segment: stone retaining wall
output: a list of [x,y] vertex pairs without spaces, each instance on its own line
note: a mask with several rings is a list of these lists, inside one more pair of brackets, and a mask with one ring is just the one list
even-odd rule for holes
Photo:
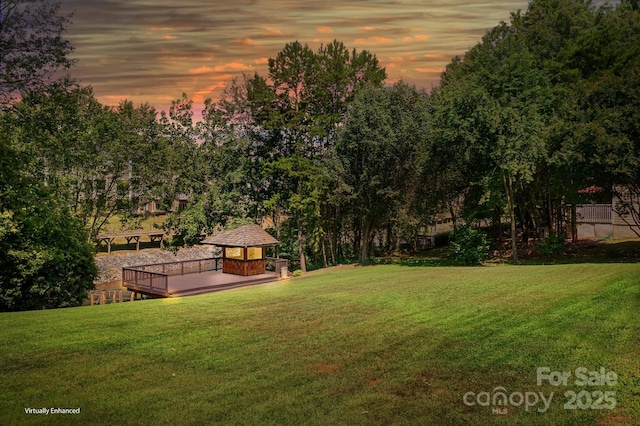
[[180,249],[176,255],[168,251],[157,249],[148,249],[135,252],[119,252],[108,255],[98,255],[95,259],[99,272],[99,276],[94,283],[98,284],[122,280],[122,267],[187,260],[194,260],[220,256],[221,252],[220,249],[210,246],[201,245]]

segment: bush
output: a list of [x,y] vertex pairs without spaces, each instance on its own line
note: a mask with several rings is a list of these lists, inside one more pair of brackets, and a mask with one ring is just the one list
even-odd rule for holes
[[564,236],[548,236],[542,240],[537,243],[538,250],[540,255],[545,256],[553,256],[561,254],[564,252],[565,244],[566,241]]
[[435,235],[434,240],[434,244],[435,248],[444,247],[451,243],[450,242],[452,238],[452,232],[450,231],[446,231],[448,232],[443,232]]
[[486,258],[489,246],[486,234],[479,230],[473,228],[467,225],[454,231],[453,236],[453,240],[450,244],[450,248],[456,260],[463,262],[467,265],[476,265]]

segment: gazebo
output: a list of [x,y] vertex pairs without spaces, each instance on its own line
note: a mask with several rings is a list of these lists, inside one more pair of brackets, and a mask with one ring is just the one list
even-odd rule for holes
[[266,247],[275,246],[279,245],[279,241],[274,238],[258,225],[251,224],[237,228],[233,230],[214,235],[202,241],[201,243],[219,246],[223,249],[223,273],[245,276],[264,274],[266,271]]

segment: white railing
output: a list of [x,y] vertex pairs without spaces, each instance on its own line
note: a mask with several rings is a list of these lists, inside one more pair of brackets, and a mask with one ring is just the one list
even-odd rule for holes
[[583,204],[576,206],[577,222],[580,223],[598,223],[611,224],[613,219],[612,204]]

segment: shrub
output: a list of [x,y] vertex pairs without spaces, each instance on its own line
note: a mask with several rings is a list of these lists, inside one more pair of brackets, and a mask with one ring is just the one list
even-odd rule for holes
[[548,236],[542,240],[537,243],[538,250],[540,255],[545,256],[554,256],[560,254],[564,252],[565,244],[566,241],[564,236]]
[[454,256],[456,261],[461,261],[468,265],[478,265],[487,255],[489,245],[486,234],[479,230],[475,229],[467,225],[456,229],[453,234],[453,240],[450,244],[450,248]]
[[448,231],[447,232],[443,232],[435,235],[434,242],[434,244],[435,248],[444,247],[451,243],[450,242],[452,237],[452,232]]

